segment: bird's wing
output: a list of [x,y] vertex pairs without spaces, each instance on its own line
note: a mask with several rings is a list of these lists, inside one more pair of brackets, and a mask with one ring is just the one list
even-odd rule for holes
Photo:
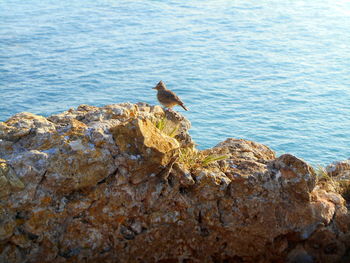
[[183,103],[179,97],[173,92],[169,90],[169,94],[168,92],[169,96],[169,98],[170,98],[178,102],[179,103]]
[[162,95],[164,99],[171,101],[175,101],[179,103],[183,103],[182,102],[178,96],[173,92],[169,90],[166,90],[166,92],[162,92],[162,94],[160,95]]

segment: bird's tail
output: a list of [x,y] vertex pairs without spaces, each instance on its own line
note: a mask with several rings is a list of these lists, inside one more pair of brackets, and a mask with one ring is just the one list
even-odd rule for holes
[[187,109],[184,104],[180,104],[180,105],[184,110],[188,111],[188,107]]

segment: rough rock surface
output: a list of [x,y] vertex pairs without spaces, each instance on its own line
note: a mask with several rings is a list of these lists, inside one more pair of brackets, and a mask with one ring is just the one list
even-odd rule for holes
[[337,189],[347,201],[347,206],[349,209],[350,203],[350,160],[346,160],[342,161],[334,162],[326,167],[326,171],[327,175],[331,178],[331,182],[339,189]]
[[[166,111],[157,106],[123,103],[99,108],[85,105],[47,118],[28,113],[16,114],[7,121],[0,124],[0,262],[348,262],[350,243],[350,217],[343,198],[332,185],[318,182],[314,170],[302,160],[288,154],[278,157],[266,146],[246,140],[228,139],[215,147],[201,152],[201,156],[225,156],[224,160],[207,162],[199,158],[194,165],[180,156],[184,149],[193,149],[193,143],[188,133],[191,124],[176,112]],[[159,123],[165,123],[161,129]],[[329,168],[331,172],[339,170]]]

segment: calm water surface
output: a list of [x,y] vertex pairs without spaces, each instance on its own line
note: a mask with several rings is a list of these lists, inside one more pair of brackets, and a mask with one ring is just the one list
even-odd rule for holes
[[189,1],[65,1],[14,0],[0,2],[0,120],[4,121],[16,112],[27,111],[47,116],[84,103],[98,106],[113,103],[142,101],[153,104],[157,103],[153,86],[161,79],[182,98],[191,111],[183,113],[192,121],[192,135],[201,149],[211,147],[228,137],[250,139],[267,145],[280,154],[287,152],[293,153],[313,164],[325,164],[350,157],[350,2],[345,0],[281,1],[266,0],[260,1],[229,0]]

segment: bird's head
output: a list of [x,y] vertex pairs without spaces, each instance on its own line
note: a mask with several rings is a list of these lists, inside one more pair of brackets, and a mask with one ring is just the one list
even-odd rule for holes
[[153,89],[159,90],[163,90],[167,88],[166,87],[164,83],[162,82],[164,81],[159,81],[158,83]]

